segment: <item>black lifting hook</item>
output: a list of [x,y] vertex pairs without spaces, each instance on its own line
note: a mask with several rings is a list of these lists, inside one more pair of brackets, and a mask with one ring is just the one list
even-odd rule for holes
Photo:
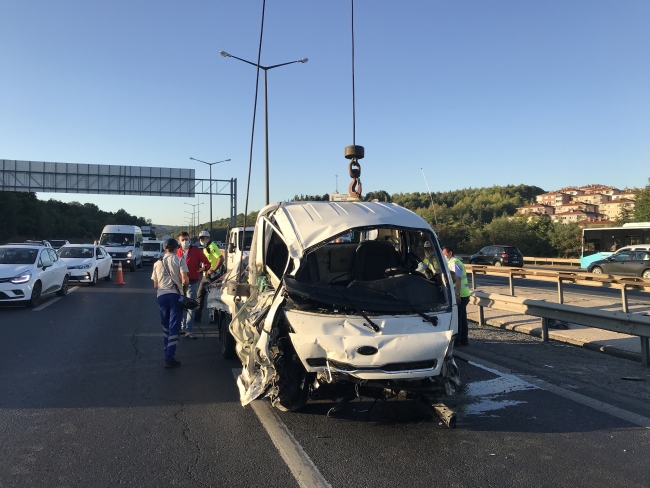
[[364,147],[362,146],[353,145],[345,147],[345,158],[351,160],[348,166],[349,174],[352,179],[348,189],[349,195],[356,198],[361,198],[362,190],[362,185],[360,180],[361,170],[361,166],[357,159],[362,159],[364,156]]

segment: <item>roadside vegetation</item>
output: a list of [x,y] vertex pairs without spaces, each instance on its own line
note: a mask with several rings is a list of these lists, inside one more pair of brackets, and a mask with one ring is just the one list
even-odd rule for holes
[[111,224],[140,225],[147,225],[151,222],[142,217],[136,217],[121,209],[114,213],[100,210],[96,205],[91,203],[81,204],[77,202],[66,203],[52,199],[46,201],[38,200],[35,193],[13,192],[0,192],[0,243],[16,241],[20,242],[26,239],[67,239],[73,242],[87,243],[99,239],[103,226]]
[[[529,217],[516,214],[517,208],[534,202],[537,195],[544,193],[542,188],[523,184],[463,189],[429,194],[419,192],[390,194],[383,190],[366,193],[364,201],[394,202],[419,214],[435,229],[443,245],[450,245],[460,254],[474,253],[485,246],[495,244],[515,245],[527,256],[579,257],[581,249],[581,228],[576,224],[557,224],[544,217]],[[39,201],[33,193],[0,192],[0,242],[21,238],[63,238],[84,241],[97,239],[104,225],[110,224],[151,225],[151,220],[132,215],[123,210],[114,213],[101,211],[95,204],[65,203],[55,200]],[[637,191],[634,213],[624,212],[614,224],[619,225],[628,222],[650,222],[650,178],[646,187]],[[212,240],[225,240],[229,218],[213,221]],[[295,195],[292,201],[329,201],[329,194],[317,195]],[[254,225],[258,212],[250,212],[246,220],[249,226]],[[244,213],[237,215],[237,225],[244,225]],[[200,229],[210,229],[208,222],[201,225]]]

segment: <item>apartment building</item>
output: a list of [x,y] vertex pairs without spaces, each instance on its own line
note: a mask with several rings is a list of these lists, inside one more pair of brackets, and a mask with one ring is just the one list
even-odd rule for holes
[[526,205],[517,209],[518,214],[534,216],[547,216],[556,222],[568,223],[577,222],[581,223],[591,221],[604,224],[615,220],[620,216],[622,211],[626,210],[630,212],[634,211],[635,190],[627,188],[620,190],[612,186],[596,184],[591,184],[579,187],[573,186],[563,188],[559,190],[546,193],[536,196],[536,204]]

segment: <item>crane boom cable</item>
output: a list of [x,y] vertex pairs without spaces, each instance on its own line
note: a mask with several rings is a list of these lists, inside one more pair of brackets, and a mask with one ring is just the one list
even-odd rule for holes
[[254,140],[254,135],[259,86],[259,79],[261,54],[263,39],[264,20],[265,16],[265,0],[262,1],[262,11],[260,31],[260,36],[258,50],[255,91],[253,117],[250,144],[249,160],[248,177],[247,182],[243,228],[241,245],[242,247],[238,273],[237,274],[237,281],[240,282],[242,274],[243,260],[243,251],[245,246],[248,210],[252,167]]
[[354,0],[351,0],[351,42],[352,84],[352,125],[353,145],[356,145],[356,122],[355,99],[355,53],[354,30]]

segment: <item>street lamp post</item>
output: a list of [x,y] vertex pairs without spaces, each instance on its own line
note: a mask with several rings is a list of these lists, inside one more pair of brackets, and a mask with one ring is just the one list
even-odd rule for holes
[[264,71],[264,94],[265,126],[265,169],[266,205],[269,205],[269,155],[268,132],[268,110],[267,87],[267,71],[274,68],[296,63],[304,63],[308,62],[308,58],[302,58],[294,61],[268,66],[263,66],[241,58],[232,55],[224,51],[220,51],[220,55],[224,57],[230,57],[241,61],[251,65],[255,66]]
[[212,238],[213,221],[212,210],[212,165],[217,164],[224,162],[231,161],[231,159],[228,159],[211,163],[206,162],[192,157],[188,159],[204,163],[210,166],[210,204],[209,202],[210,209],[210,233]]
[[[192,217],[193,227],[194,225],[194,218],[196,207],[197,207],[204,203],[192,204],[185,202],[184,203],[193,207],[192,212]],[[196,237],[196,227],[194,229],[194,233],[195,235],[192,237]],[[197,227],[200,223],[197,218]],[[191,212],[187,211],[185,212],[189,213]]]

